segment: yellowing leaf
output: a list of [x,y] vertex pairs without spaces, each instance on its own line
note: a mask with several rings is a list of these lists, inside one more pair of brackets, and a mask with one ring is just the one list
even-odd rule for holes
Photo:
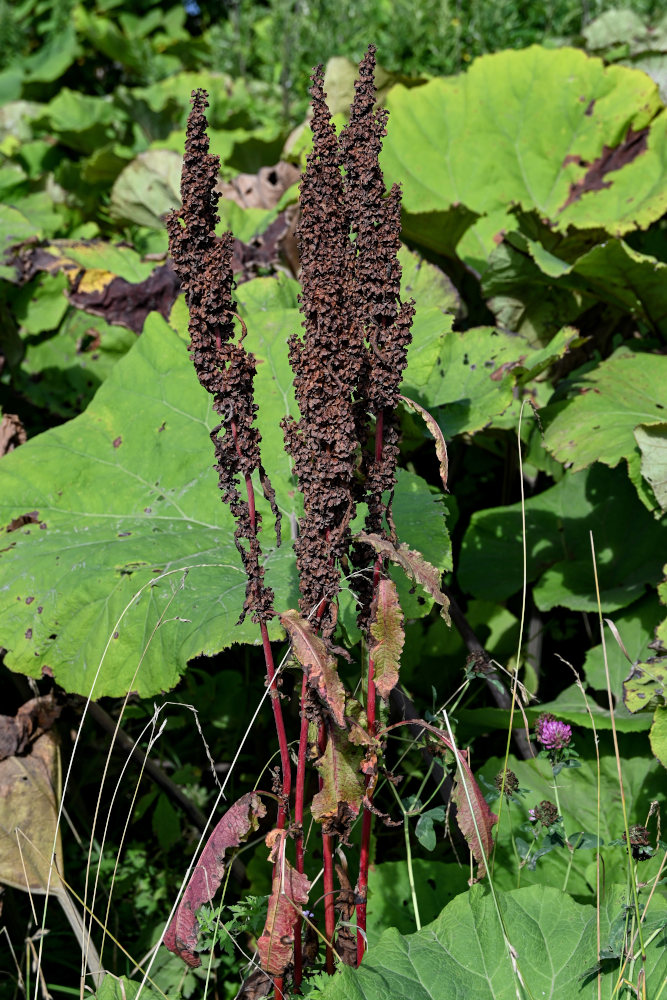
[[370,631],[376,642],[370,650],[369,657],[373,661],[375,672],[375,684],[378,692],[383,699],[387,700],[391,691],[398,682],[401,655],[405,639],[403,627],[403,617],[395,584],[390,579],[382,579],[379,583],[378,590],[371,607],[371,618]]

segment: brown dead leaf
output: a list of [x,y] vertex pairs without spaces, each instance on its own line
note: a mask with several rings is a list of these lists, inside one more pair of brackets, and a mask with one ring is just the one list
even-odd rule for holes
[[60,794],[60,760],[58,744],[53,733],[47,732],[37,738],[25,756],[9,756],[0,762],[0,883],[25,891],[45,893],[49,880],[49,873],[54,841],[56,838],[55,863],[50,876],[50,887],[55,893],[63,888],[58,872],[63,869],[60,836],[55,838]]
[[270,209],[275,207],[286,190],[299,181],[301,173],[298,167],[289,162],[281,161],[272,167],[263,167],[255,174],[241,173],[230,182],[218,181],[216,188],[222,197],[232,201],[244,208],[253,208]]
[[14,414],[4,413],[0,425],[0,457],[3,456],[26,442],[27,438],[27,434],[18,415]]
[[201,966],[201,960],[194,950],[198,937],[199,925],[196,918],[196,911],[205,903],[212,899],[223,879],[228,861],[225,856],[229,848],[239,846],[258,826],[259,820],[267,813],[257,794],[247,793],[231,806],[219,821],[204,848],[192,874],[172,920],[164,936],[164,945],[192,968]]
[[30,743],[35,741],[52,727],[61,712],[61,706],[57,705],[52,694],[34,698],[20,706],[15,716],[0,715],[0,761],[12,756],[23,754]]
[[293,960],[295,934],[298,928],[301,908],[308,900],[310,883],[304,874],[297,872],[287,860],[284,853],[286,830],[272,830],[265,840],[271,848],[269,859],[275,865],[265,927],[257,945],[262,967],[269,974],[281,977]]
[[445,440],[441,430],[434,417],[424,407],[407,397],[401,395],[399,398],[407,407],[420,415],[426,424],[428,429],[434,438],[436,443],[436,453],[439,463],[440,476],[442,481],[444,490],[448,492],[448,454]]
[[420,553],[410,549],[406,543],[401,543],[397,546],[390,541],[376,534],[369,534],[363,531],[354,536],[360,541],[371,545],[378,554],[387,557],[393,562],[400,565],[409,578],[422,587],[441,607],[441,616],[446,622],[450,622],[448,610],[450,601],[440,589],[441,572],[426,560]]

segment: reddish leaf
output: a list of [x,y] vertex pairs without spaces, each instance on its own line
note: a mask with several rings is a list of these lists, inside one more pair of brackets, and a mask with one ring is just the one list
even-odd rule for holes
[[361,750],[350,743],[346,733],[330,725],[327,743],[324,753],[315,763],[322,780],[322,788],[313,798],[311,810],[314,820],[324,823],[324,833],[335,833],[345,839],[347,835],[351,821],[358,815],[365,790],[365,784],[361,769],[363,754]]
[[376,643],[371,649],[369,655],[374,664],[376,688],[381,697],[386,701],[391,691],[398,683],[401,653],[403,649],[405,638],[403,627],[403,617],[395,584],[390,579],[381,579],[371,606],[371,618],[370,631]]
[[305,670],[309,685],[316,691],[323,702],[329,709],[337,725],[344,729],[345,695],[344,687],[338,675],[336,658],[331,655],[323,641],[315,632],[310,623],[295,610],[289,610],[280,616],[280,621],[291,640],[293,653]]
[[448,454],[445,440],[441,430],[435,419],[430,412],[414,401],[402,395],[398,397],[407,407],[420,415],[426,424],[436,443],[436,453],[439,463],[440,474],[444,490],[448,491]]
[[259,819],[265,815],[265,809],[256,793],[247,793],[231,806],[219,821],[203,850],[172,920],[164,936],[164,943],[166,947],[193,968],[200,966],[202,961],[194,951],[198,938],[199,926],[195,915],[198,908],[213,898],[224,876],[226,867],[225,853],[229,848],[239,846],[258,826]]
[[437,737],[440,742],[458,757],[461,769],[465,776],[465,788],[457,770],[451,797],[457,806],[456,821],[465,837],[472,855],[478,863],[477,880],[483,878],[486,873],[485,858],[488,858],[493,848],[492,829],[499,819],[489,808],[473,774],[464,753],[456,750],[450,739],[432,725],[423,720],[412,719],[405,723],[397,723],[387,728],[392,729],[406,724],[417,725]]
[[295,935],[302,905],[308,901],[310,883],[304,874],[298,873],[285,858],[284,849],[286,830],[272,830],[265,840],[271,848],[269,859],[275,866],[264,931],[257,944],[262,969],[271,975],[281,977],[293,960]]
[[466,772],[465,785],[459,780],[455,780],[452,791],[452,799],[457,807],[456,822],[467,841],[471,852],[478,864],[476,880],[482,879],[486,873],[485,858],[489,857],[493,847],[492,829],[498,820],[497,814],[492,813],[467,763],[463,754],[459,753],[462,768]]
[[377,553],[388,558],[393,562],[400,565],[409,578],[421,586],[442,607],[441,616],[449,623],[450,619],[448,614],[449,600],[440,589],[440,571],[426,560],[421,554],[411,549],[404,542],[396,546],[390,541],[376,534],[369,534],[362,531],[357,534],[356,538],[372,546]]

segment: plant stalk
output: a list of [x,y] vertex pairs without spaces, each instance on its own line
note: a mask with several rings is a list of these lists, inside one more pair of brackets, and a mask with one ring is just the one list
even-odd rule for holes
[[[284,829],[285,825],[291,787],[291,764],[287,739],[279,693],[275,676],[275,667],[266,624],[263,620],[260,625],[267,677],[279,745],[282,770],[282,801],[278,809],[277,824],[277,829]],[[248,502],[249,518],[252,532],[256,535],[256,510],[254,489],[250,473],[246,473],[244,477]],[[237,454],[241,458],[241,452],[238,440],[236,422],[233,418],[230,422],[233,439]]]
[[[372,827],[372,812],[366,808],[362,818],[362,825],[359,874],[357,890],[362,901],[357,904],[357,966],[361,963],[365,952],[366,934],[368,874],[370,861],[370,843]],[[376,733],[376,689],[374,679],[374,662],[369,653],[367,680],[367,699],[366,708],[369,736],[374,737]],[[384,421],[384,411],[382,410],[377,414],[375,433],[375,462],[380,463],[382,456]],[[373,580],[373,597],[377,593],[382,566],[382,560],[379,556],[375,562]],[[376,776],[367,775],[365,783],[368,801],[372,802]]]

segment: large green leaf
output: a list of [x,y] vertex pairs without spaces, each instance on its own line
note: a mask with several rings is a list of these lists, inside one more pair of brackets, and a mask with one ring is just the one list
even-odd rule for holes
[[180,206],[180,181],[183,157],[171,150],[160,149],[143,152],[120,172],[112,188],[110,211],[115,219],[157,229],[163,228],[165,213]]
[[[495,813],[500,813],[500,823],[495,832],[496,852],[493,883],[504,890],[537,883],[562,889],[568,868],[567,890],[584,902],[595,903],[595,847],[575,850],[570,867],[570,852],[564,847],[558,847],[541,857],[533,870],[527,865],[519,870],[514,853],[511,838],[512,833],[528,844],[532,843],[535,829],[529,821],[528,811],[545,800],[555,803],[552,769],[547,760],[522,761],[510,755],[507,765],[516,775],[525,794],[512,800],[510,809],[504,801],[501,811],[498,797],[489,804]],[[558,776],[559,799],[567,837],[582,832],[601,838],[601,852],[607,884],[624,881],[627,875],[627,855],[622,846],[610,843],[621,839],[624,828],[623,810],[618,780],[618,770],[610,734],[601,734],[600,771],[601,804],[598,827],[597,770],[593,733],[589,730],[574,732],[574,741],[580,754],[581,767],[562,769]],[[644,823],[652,800],[664,801],[664,782],[662,768],[648,754],[634,756],[645,746],[645,736],[624,736],[621,744],[623,785],[629,824]],[[503,766],[503,758],[492,758],[482,767],[480,777],[490,787]],[[642,871],[642,880],[657,872],[661,858],[656,858],[650,865],[645,864]]]
[[[189,657],[218,651],[234,642],[258,642],[258,629],[249,621],[236,628],[246,581],[233,540],[233,522],[219,498],[209,431],[218,421],[189,361],[185,343],[187,314],[180,299],[172,312],[171,325],[152,313],[138,342],[116,365],[84,415],[44,434],[2,459],[0,518],[6,526],[18,517],[0,555],[0,586],[6,590],[0,617],[0,637],[9,667],[37,676],[48,667],[67,690],[87,693],[102,662],[94,695],[119,694],[132,687],[145,695],[174,686]],[[284,546],[276,550],[268,509],[259,492],[258,508],[267,518],[262,536],[269,584],[275,588],[277,609],[295,606],[297,598],[294,560],[290,538],[300,499],[283,446],[280,418],[294,407],[286,335],[299,329],[300,317],[295,305],[296,283],[288,280],[258,279],[239,288],[239,307],[249,323],[246,346],[258,356],[256,388],[264,459],[283,514]],[[427,486],[410,474],[397,489],[396,504],[407,543],[416,547],[433,518],[432,543],[450,558],[444,521]],[[277,622],[271,627],[274,639],[282,635]]]
[[[407,860],[372,865],[369,871],[367,930],[369,947],[374,948],[383,931],[391,927],[403,934],[408,934],[415,930],[415,918],[413,909],[409,870]],[[467,867],[413,856],[411,863],[413,880],[422,924],[428,923],[435,919],[449,900],[466,888],[469,871]]]
[[[605,67],[600,60],[573,49],[548,50],[536,46],[520,51],[507,51],[479,58],[464,76],[435,80],[412,91],[398,85],[388,94],[389,130],[381,158],[386,180],[402,182],[406,232],[417,240],[427,225],[431,227],[429,246],[451,253],[456,236],[451,217],[462,208],[483,215],[505,211],[513,204],[536,209],[557,228],[599,226],[620,234],[649,223],[664,214],[667,198],[661,179],[666,146],[667,114],[658,115],[661,105],[656,85],[644,74],[618,66]],[[648,143],[631,135],[649,127]],[[615,161],[610,161],[609,149],[617,149]]]
[[653,354],[632,354],[623,349],[616,355],[601,363],[577,382],[575,395],[565,403],[558,403],[553,408],[544,439],[545,448],[560,462],[570,463],[573,471],[582,469],[596,461],[615,467],[624,458],[628,463],[630,475],[648,508],[658,505],[646,487],[642,488],[640,471],[641,455],[634,433],[639,424],[651,425],[662,421],[667,407],[667,358]]
[[[577,904],[571,897],[551,887],[533,886],[498,894],[506,934],[505,938],[491,895],[478,885],[468,892],[456,897],[434,922],[413,935],[403,936],[393,929],[387,931],[356,971],[346,966],[333,978],[321,977],[309,995],[312,1000],[407,1000],[513,1000],[518,996],[549,997],[553,1000],[591,1000],[598,996],[596,979],[582,984],[579,978],[596,963],[596,908]],[[646,968],[648,989],[658,989],[667,961],[659,934],[648,949]],[[604,941],[609,939],[612,920],[622,913],[623,892],[612,891],[601,911],[601,929]],[[610,998],[618,970],[618,966],[605,976],[603,996]],[[663,918],[667,905],[662,899],[652,913]],[[522,991],[510,946],[516,957],[516,967],[526,987]]]
[[[667,525],[656,522],[639,501],[624,472],[596,464],[587,470],[568,473],[559,483],[526,501],[527,581],[534,584],[533,593],[538,607],[545,611],[559,605],[575,610],[595,611],[597,607],[589,533],[594,536],[603,612],[627,606],[643,594],[647,584],[655,584],[660,578],[667,542]],[[489,600],[504,600],[522,588],[522,524],[520,503],[502,508],[487,509],[475,513],[464,538],[459,567],[459,582],[467,593]]]

